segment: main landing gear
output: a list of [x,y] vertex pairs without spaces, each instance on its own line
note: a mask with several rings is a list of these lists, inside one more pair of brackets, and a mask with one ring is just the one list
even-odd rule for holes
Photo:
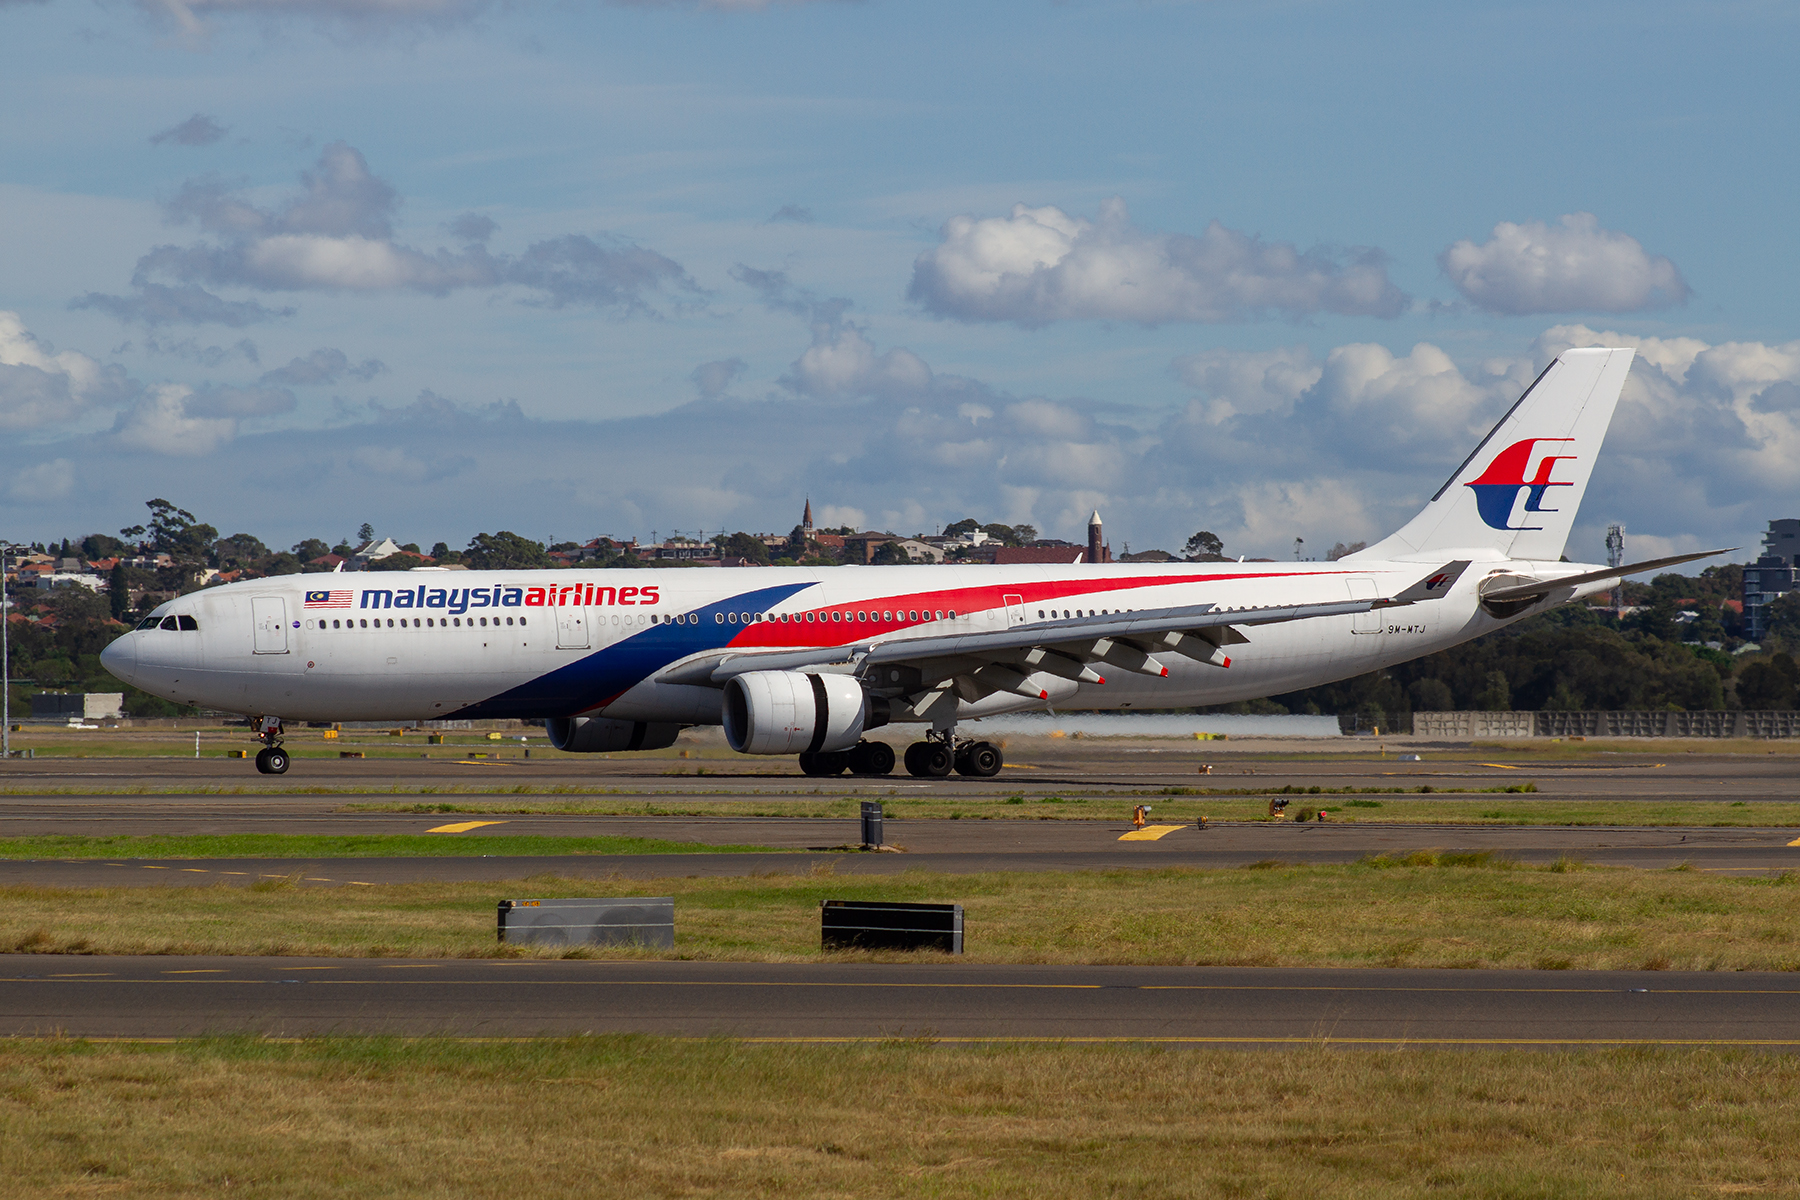
[[987,778],[997,775],[1003,766],[1003,755],[999,746],[987,741],[958,741],[950,731],[939,735],[934,732],[924,740],[907,747],[904,760],[907,771],[915,777],[946,778],[952,771],[968,777]]
[[[903,765],[911,776],[927,778],[945,778],[953,772],[969,777],[988,778],[998,775],[1004,763],[1001,748],[992,742],[959,740],[950,732],[935,732],[906,748]],[[801,753],[797,758],[804,774],[817,777],[835,776],[847,771],[854,775],[879,776],[890,774],[896,765],[895,753],[887,743],[863,740],[847,751]]]
[[855,775],[886,775],[892,772],[897,758],[893,750],[887,743],[863,740],[849,750],[817,753],[804,752],[799,755],[799,764],[804,774],[811,776],[835,776],[846,770]]
[[280,718],[264,717],[253,719],[259,730],[258,736],[265,746],[255,757],[256,768],[260,773],[280,775],[286,773],[290,764],[290,758],[281,744],[282,730]]

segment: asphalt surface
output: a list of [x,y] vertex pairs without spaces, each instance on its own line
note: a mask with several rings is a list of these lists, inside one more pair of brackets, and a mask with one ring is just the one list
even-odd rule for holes
[[[1265,739],[1254,742],[1206,743],[1143,739],[1015,739],[1006,743],[1007,766],[996,779],[919,780],[909,776],[808,778],[789,759],[735,756],[712,744],[717,734],[688,732],[691,750],[615,756],[559,754],[539,743],[528,759],[516,744],[486,749],[417,746],[418,740],[376,738],[336,743],[290,738],[295,763],[287,776],[260,776],[249,761],[216,757],[50,758],[0,761],[0,792],[16,796],[56,791],[221,790],[268,795],[319,790],[344,793],[530,789],[721,800],[823,795],[998,796],[1021,790],[1116,794],[1173,786],[1259,789],[1289,786],[1487,788],[1531,781],[1547,799],[1720,800],[1800,800],[1800,759],[1785,742],[1770,750],[1722,753],[1702,740],[1560,757],[1538,748],[1478,748],[1395,739]],[[209,735],[206,754],[255,744],[242,736]],[[370,754],[365,759],[312,758],[329,746]]]
[[945,961],[896,964],[752,964],[644,962],[9,956],[0,961],[0,1036],[164,1037],[235,1033],[271,1035],[368,1034],[519,1036],[620,1033],[814,1040],[914,1037],[947,1040],[1125,1040],[1254,1046],[1328,1042],[1372,1046],[1569,1046],[1638,1043],[1800,1047],[1800,978],[1794,975],[1136,967],[967,966]]

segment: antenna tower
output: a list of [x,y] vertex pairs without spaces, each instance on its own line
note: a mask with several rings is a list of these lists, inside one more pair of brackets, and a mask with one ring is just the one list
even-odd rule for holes
[[[1605,543],[1607,550],[1607,566],[1616,568],[1624,565],[1624,525],[1615,523],[1608,526]],[[1612,599],[1615,613],[1624,607],[1624,596],[1623,579],[1614,590]]]

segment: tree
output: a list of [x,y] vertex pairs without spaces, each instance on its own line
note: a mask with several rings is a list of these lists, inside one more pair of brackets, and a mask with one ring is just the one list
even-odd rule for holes
[[374,540],[375,530],[374,526],[370,523],[364,521],[359,528],[357,534],[360,545],[366,545]]
[[1476,697],[1476,707],[1483,711],[1512,711],[1512,692],[1505,673],[1497,670],[1487,672],[1485,689]]
[[440,559],[451,553],[450,549],[446,543],[440,541],[433,544],[430,552],[430,556],[435,559]]
[[308,538],[290,547],[294,557],[304,563],[325,556],[331,552],[329,545],[319,538]]
[[947,525],[943,531],[943,536],[950,538],[962,536],[981,528],[981,524],[975,519],[971,517],[967,517],[959,521]]
[[115,564],[110,573],[109,584],[109,603],[111,616],[114,620],[123,621],[130,613],[130,590],[127,569],[121,561]]
[[881,543],[870,559],[871,565],[905,565],[911,563],[912,559],[897,540]]
[[1800,590],[1783,594],[1766,607],[1765,614],[1765,627],[1768,634],[1790,643],[1800,643]]
[[1349,555],[1360,551],[1366,548],[1367,542],[1359,541],[1348,545],[1341,542],[1336,543],[1327,555],[1327,561],[1337,561]]
[[509,531],[501,531],[495,534],[478,533],[470,542],[462,557],[470,568],[480,570],[538,568],[554,566],[543,544]]
[[768,565],[770,558],[767,546],[759,539],[741,530],[727,537],[723,536],[714,539],[722,558],[742,558],[761,565]]
[[153,551],[168,554],[176,563],[196,567],[207,563],[211,546],[219,537],[218,531],[210,525],[198,522],[193,514],[177,507],[168,501],[160,498],[145,502],[152,515],[147,531]]
[[245,533],[239,533],[218,539],[212,546],[212,552],[221,567],[235,566],[242,567],[266,558],[270,555],[269,549],[255,536]]
[[1188,561],[1223,561],[1223,547],[1222,540],[1210,531],[1202,530],[1192,535],[1185,544],[1184,551]]
[[1746,665],[1738,675],[1736,689],[1738,700],[1742,707],[1749,710],[1784,710],[1796,707],[1796,683],[1800,683],[1800,667],[1788,654],[1777,654],[1766,660],[1759,660]]
[[121,556],[127,553],[129,547],[122,540],[95,532],[84,538],[81,544],[82,556],[89,560]]

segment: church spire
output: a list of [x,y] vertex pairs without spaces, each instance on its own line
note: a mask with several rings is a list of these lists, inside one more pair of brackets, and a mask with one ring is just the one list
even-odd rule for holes
[[802,523],[802,529],[805,534],[809,535],[813,532],[814,526],[813,516],[810,505],[810,497],[807,497],[805,504],[804,513]]

